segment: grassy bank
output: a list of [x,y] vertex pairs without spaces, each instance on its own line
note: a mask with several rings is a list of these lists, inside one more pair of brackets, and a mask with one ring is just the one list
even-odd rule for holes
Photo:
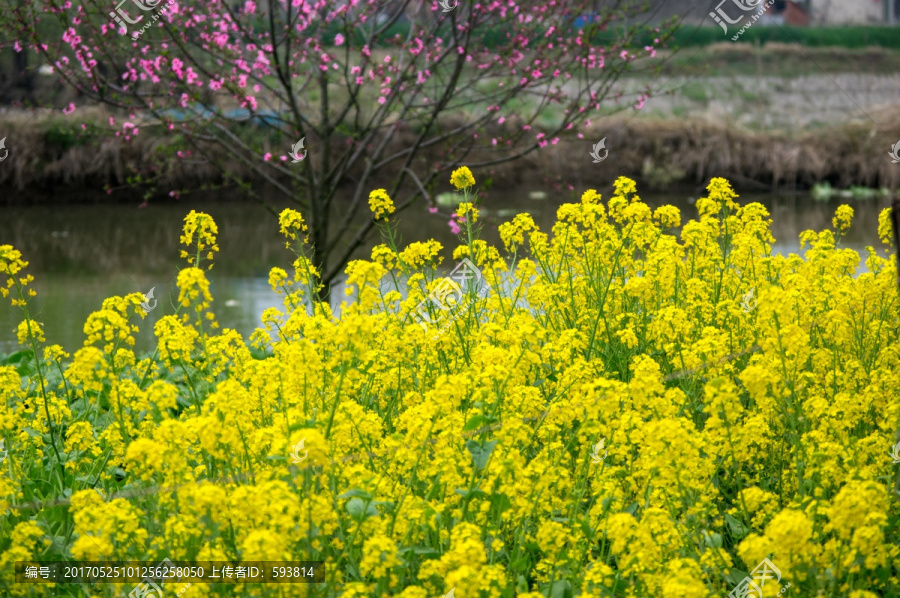
[[[826,181],[835,188],[856,186],[897,188],[900,184],[900,174],[886,153],[900,135],[900,109],[870,114],[881,125],[877,129],[870,122],[848,123],[795,134],[742,129],[729,122],[706,119],[662,120],[614,118],[595,122],[583,139],[568,139],[530,155],[520,161],[494,167],[491,174],[494,184],[515,188],[523,186],[541,189],[550,181],[569,180],[580,186],[609,186],[615,173],[628,174],[654,190],[676,185],[698,185],[716,173],[732,177],[740,188],[751,191],[806,188]],[[4,123],[10,155],[0,166],[0,187],[4,203],[15,204],[37,201],[64,202],[74,199],[118,199],[124,189],[132,200],[135,188],[148,199],[164,197],[173,191],[181,192],[234,184],[235,178],[261,184],[254,172],[245,165],[220,156],[223,167],[234,176],[230,179],[210,163],[192,158],[183,139],[158,127],[142,125],[141,134],[127,141],[107,130],[108,115],[97,109],[85,109],[80,116],[86,127],[52,113],[7,115]],[[588,154],[592,144],[606,136],[610,155],[603,164],[593,164]],[[437,149],[420,153],[416,161],[419,168],[428,169],[441,160]],[[415,132],[401,129],[392,142],[401,148],[410,142]],[[263,142],[275,156],[288,152],[274,141]],[[471,156],[473,162],[496,157],[486,150]],[[496,127],[482,132],[490,137],[510,131]],[[263,135],[259,130],[247,130],[246,135]]]

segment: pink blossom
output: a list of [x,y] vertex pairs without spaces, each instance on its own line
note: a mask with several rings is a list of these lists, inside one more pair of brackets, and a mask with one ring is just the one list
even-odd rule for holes
[[340,46],[343,44],[345,40],[344,36],[340,33],[339,33],[335,36],[334,41],[334,45],[336,46]]
[[451,229],[451,232],[455,235],[456,235],[460,234],[462,229],[460,227],[455,220],[451,219],[448,223],[448,227],[449,225]]
[[438,207],[429,207],[428,210],[431,214],[436,214],[438,211]]
[[266,162],[270,161],[272,157],[272,154],[268,152],[264,154],[263,159]]
[[63,109],[63,113],[66,115],[69,115],[73,113],[76,109],[74,103],[70,103],[67,108]]

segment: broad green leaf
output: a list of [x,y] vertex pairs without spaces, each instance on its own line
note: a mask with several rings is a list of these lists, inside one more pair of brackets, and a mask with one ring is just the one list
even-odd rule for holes
[[360,489],[355,488],[349,490],[342,494],[337,497],[340,499],[358,497],[366,499],[370,499],[373,498],[372,494]]
[[746,536],[749,532],[748,528],[744,524],[744,523],[726,512],[725,517],[734,538],[739,540]]
[[371,517],[375,517],[379,516],[377,508],[373,505],[360,498],[351,498],[347,504],[347,511],[355,520],[363,521]]
[[478,414],[469,419],[469,420],[465,425],[463,429],[464,432],[475,430],[479,428],[484,426],[488,422],[489,418],[482,414]]
[[472,456],[476,469],[483,469],[486,465],[497,443],[497,440],[485,441],[483,446],[478,443],[480,442],[473,440],[468,440],[466,443],[466,447]]
[[571,584],[567,581],[563,580],[558,580],[550,584],[544,584],[540,589],[541,593],[548,598],[572,598],[574,594]]

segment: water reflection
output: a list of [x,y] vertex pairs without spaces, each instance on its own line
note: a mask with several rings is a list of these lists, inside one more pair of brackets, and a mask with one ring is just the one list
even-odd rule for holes
[[[233,328],[247,338],[260,323],[261,314],[270,307],[281,307],[281,301],[268,286],[268,270],[277,265],[290,272],[294,256],[286,249],[274,217],[258,205],[238,202],[182,202],[138,210],[133,205],[111,206],[80,205],[70,206],[3,208],[0,220],[0,244],[13,244],[31,264],[28,271],[34,275],[38,297],[33,302],[34,317],[44,324],[47,338],[72,352],[83,344],[83,326],[88,315],[100,308],[103,298],[154,289],[158,305],[139,326],[135,349],[139,353],[153,349],[153,326],[163,315],[173,313],[176,294],[175,275],[187,262],[178,257],[182,219],[192,209],[209,212],[218,223],[220,252],[209,275],[217,319],[223,328]],[[803,195],[741,196],[739,202],[760,201],[770,210],[776,254],[800,253],[798,234],[804,230],[830,228],[835,208],[842,203],[850,203],[856,212],[854,223],[841,243],[862,255],[858,272],[865,271],[865,246],[881,247],[877,234],[877,214],[890,203],[888,199],[821,203]],[[520,210],[529,212],[543,231],[550,232],[560,202],[580,200],[575,194],[564,198],[549,192],[548,199],[530,200],[527,193],[503,196],[492,193],[483,199],[484,240],[499,247],[498,225]],[[396,217],[403,245],[433,237],[444,245],[444,264],[451,267],[450,254],[459,243],[447,224],[448,212],[432,215],[423,207]],[[22,313],[5,302],[0,305],[0,353],[19,350],[14,332]],[[649,195],[641,197],[653,208],[669,203],[681,208],[683,221],[696,216],[696,209],[687,195]],[[352,259],[367,258],[378,236],[355,252]],[[337,311],[345,296],[340,282],[333,292],[333,308]]]

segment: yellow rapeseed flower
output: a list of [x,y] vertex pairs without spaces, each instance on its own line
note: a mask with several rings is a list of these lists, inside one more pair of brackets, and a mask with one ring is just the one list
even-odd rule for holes
[[[216,240],[218,232],[216,223],[209,214],[192,210],[184,219],[183,234],[180,239],[181,243],[190,248],[196,241],[196,251],[191,253],[185,250],[181,251],[181,257],[186,258],[190,264],[199,267],[199,262],[203,259],[213,260],[213,254],[219,250]],[[204,250],[208,251],[204,257]]]
[[465,166],[463,166],[452,172],[450,180],[451,184],[455,186],[459,191],[475,185],[475,180],[473,175],[469,168]]
[[[304,233],[309,230],[300,212],[290,209],[284,209],[279,216],[280,233],[291,240],[296,240],[299,233]],[[303,243],[308,243],[308,234],[303,237]],[[290,246],[290,242],[286,242],[286,247]]]
[[470,202],[462,202],[457,206],[456,215],[460,218],[466,218],[470,222],[476,222],[479,214],[477,208]]
[[892,214],[892,208],[885,208],[879,213],[878,222],[878,228],[877,230],[879,238],[885,245],[892,247],[894,240],[894,229],[891,216]]
[[842,205],[837,208],[835,215],[832,220],[832,223],[835,228],[841,231],[845,231],[850,227],[854,213],[853,208],[848,205]]
[[[394,213],[395,209],[393,202],[387,193],[385,189],[377,189],[370,192],[369,199],[369,207],[377,221],[387,214],[388,215]],[[388,217],[384,217],[385,221],[388,221]]]

